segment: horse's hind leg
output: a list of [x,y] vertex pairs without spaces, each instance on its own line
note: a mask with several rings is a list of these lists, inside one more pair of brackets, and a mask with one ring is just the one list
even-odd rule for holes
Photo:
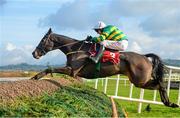
[[142,86],[142,88],[146,89],[155,90],[159,90],[160,86],[159,85],[156,81],[152,80],[149,80],[147,83]]
[[174,108],[178,107],[180,106],[174,103],[170,102],[169,97],[168,98],[166,87],[165,87],[163,82],[159,82],[160,87],[159,90],[160,96],[162,101],[166,106]]
[[171,106],[168,104],[171,104],[167,95],[167,92],[165,87],[162,82],[162,85],[161,85],[157,82],[153,80],[151,80],[149,81],[141,88],[155,90],[159,90],[160,95],[162,102],[167,106]]
[[141,88],[155,90],[159,90],[160,95],[161,99],[161,100],[164,104],[165,105],[169,107],[174,107],[172,108],[179,107],[177,104],[173,103],[171,103],[167,94],[167,91],[165,86],[164,83],[160,82],[157,82],[153,80],[151,80],[149,81]]

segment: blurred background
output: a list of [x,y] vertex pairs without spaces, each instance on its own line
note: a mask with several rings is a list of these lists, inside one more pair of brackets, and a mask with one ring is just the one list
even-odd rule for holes
[[129,44],[128,51],[134,51],[143,54],[150,53],[154,53],[158,55],[166,61],[179,64],[180,56],[179,50],[180,50],[180,13],[180,1],[178,0],[105,0],[36,0],[0,0],[0,66],[4,66],[14,64],[22,64],[55,65],[60,65],[65,64],[66,60],[65,55],[58,50],[50,52],[39,60],[35,60],[32,56],[32,52],[38,44],[50,26],[52,28],[53,32],[81,40],[85,39],[87,35],[98,36],[92,29],[95,24],[99,21],[103,21],[107,24],[115,25],[121,29],[128,36]]

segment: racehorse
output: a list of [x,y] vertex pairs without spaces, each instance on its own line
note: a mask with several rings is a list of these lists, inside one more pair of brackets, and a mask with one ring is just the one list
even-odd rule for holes
[[67,58],[67,62],[65,67],[54,68],[52,69],[47,69],[39,73],[30,79],[34,79],[37,80],[46,75],[50,73],[58,73],[65,74],[71,76],[75,78],[78,77],[82,77],[88,79],[100,78],[114,75],[118,74],[122,74],[127,75],[130,81],[137,87],[147,89],[155,90],[159,90],[160,96],[162,101],[166,106],[175,108],[176,107],[180,107],[176,104],[171,102],[170,101],[167,95],[166,86],[165,86],[163,81],[164,73],[164,65],[161,59],[156,55],[151,53],[151,54],[142,55],[134,52],[120,52],[120,63],[118,64],[113,64],[109,62],[101,63],[101,66],[99,71],[97,72],[96,68],[96,64],[89,59],[89,50],[92,45],[94,45],[90,42],[85,41],[87,40],[81,40],[81,41],[65,36],[53,33],[51,29],[51,27],[49,30],[42,39],[36,48],[32,53],[34,58],[39,59],[40,57],[45,55],[50,51],[57,49],[61,50],[66,56]]

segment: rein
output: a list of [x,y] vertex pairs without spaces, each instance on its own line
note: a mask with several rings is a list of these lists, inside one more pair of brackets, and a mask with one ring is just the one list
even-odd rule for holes
[[67,53],[66,54],[67,57],[68,55],[80,52],[84,52],[86,51],[77,50],[79,51],[74,51]]
[[[63,47],[64,47],[75,44],[81,42],[81,41],[77,41],[79,42],[76,42],[65,44],[61,46],[59,46],[53,49],[59,49]],[[83,41],[85,40],[81,40]]]
[[[82,52],[86,52],[81,50],[81,49],[84,44],[86,40],[81,40],[83,41],[79,41],[66,44],[59,46],[55,48],[53,48],[53,50],[63,48],[61,47],[65,47],[81,42],[83,42],[80,46],[78,50],[69,52],[65,54],[66,56],[77,53]],[[36,48],[41,50],[43,55],[45,55],[47,52],[48,51],[44,51],[46,50],[42,48],[44,47],[37,46]],[[48,41],[51,36],[51,34],[50,34],[47,39]]]
[[[77,51],[72,51],[68,53],[66,53],[66,56],[68,56],[68,55],[80,52],[84,52],[86,51],[82,51],[80,50],[84,44],[84,40],[83,43],[82,43]],[[80,40],[80,42],[81,42],[81,41]]]
[[78,50],[69,52],[65,54],[66,56],[77,53],[81,52],[85,52],[86,51],[82,51],[80,50],[84,44],[84,40],[76,42],[75,42],[62,45],[63,46],[59,46],[53,49],[59,49],[63,47],[69,46],[80,42],[83,42],[80,46]]

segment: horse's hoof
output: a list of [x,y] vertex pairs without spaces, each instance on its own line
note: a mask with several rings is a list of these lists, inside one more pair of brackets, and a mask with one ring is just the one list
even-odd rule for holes
[[29,79],[31,80],[35,80],[35,78],[33,77],[31,78]]
[[35,76],[31,78],[29,79],[31,80],[38,80],[36,76]]
[[180,106],[174,103],[173,102],[170,106],[173,108],[177,108],[180,107]]

